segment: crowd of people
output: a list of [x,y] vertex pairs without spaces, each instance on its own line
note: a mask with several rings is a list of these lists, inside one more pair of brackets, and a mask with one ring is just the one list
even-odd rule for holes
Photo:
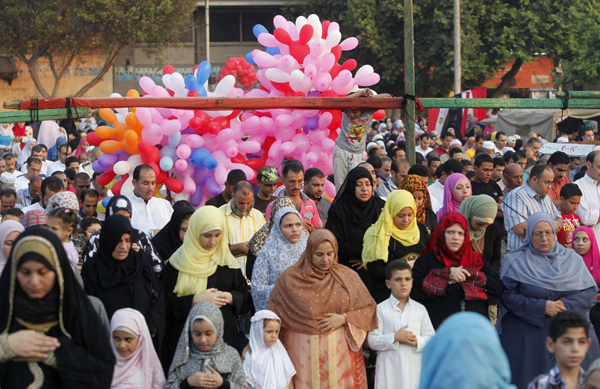
[[[559,152],[539,154],[543,139],[532,133],[524,139],[498,131],[469,117],[465,136],[450,127],[439,135],[420,118],[417,129],[416,164],[408,163],[403,121],[372,121],[372,111],[346,110],[333,154],[334,175],[328,176],[291,158],[279,166],[262,166],[251,183],[241,170],[230,170],[222,192],[197,209],[156,186],[156,174],[150,165],[138,165],[132,173],[132,194],[116,195],[100,183],[91,166],[102,153],[86,142],[86,132],[95,130],[95,120],[4,125],[0,132],[0,214],[0,388],[265,388],[600,388],[600,295],[600,247],[595,234],[600,231],[600,150],[578,158]],[[560,135],[558,141],[594,141],[595,122],[586,122],[581,131]],[[337,192],[333,199],[323,192],[326,179],[335,184]],[[374,98],[369,90],[360,96]]]

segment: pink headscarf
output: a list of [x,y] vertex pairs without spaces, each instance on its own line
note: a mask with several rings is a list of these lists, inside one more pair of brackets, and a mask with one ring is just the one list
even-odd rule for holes
[[82,136],[76,150],[73,152],[73,156],[79,158],[80,155],[85,153],[86,151],[82,149],[82,145],[86,142],[87,137],[86,136]]
[[460,173],[454,173],[447,178],[444,184],[444,192],[443,205],[441,209],[436,214],[438,223],[445,214],[449,212],[459,212],[460,204],[456,198],[454,194],[454,190],[459,181],[462,179],[469,181],[467,177]]
[[[136,310],[129,308],[126,308],[115,311],[111,320],[111,344],[116,360],[111,387],[115,387],[122,383],[129,378],[134,376],[141,368],[142,371],[142,380],[141,387],[151,389],[163,389],[166,381],[162,367],[153,345],[147,324],[143,315]],[[138,344],[136,349],[129,357],[125,358],[121,357],[116,349],[112,339],[112,335],[115,330],[121,330],[132,334],[138,337]]]
[[[590,249],[583,257],[584,262],[586,266],[590,272],[596,283],[600,285],[600,249],[599,249],[594,231],[590,227],[584,226],[580,226],[574,230],[573,235],[573,239],[578,231],[584,231],[588,236],[590,240]],[[574,249],[574,242],[572,239],[572,246]]]

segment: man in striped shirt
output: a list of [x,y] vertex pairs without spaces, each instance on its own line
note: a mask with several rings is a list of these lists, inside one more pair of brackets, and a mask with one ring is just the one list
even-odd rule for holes
[[511,191],[502,203],[502,210],[504,214],[505,226],[508,234],[507,251],[513,250],[520,246],[525,238],[525,233],[527,224],[527,220],[533,213],[542,212],[549,214],[554,219],[555,231],[560,231],[562,228],[562,217],[548,195],[549,190],[554,179],[554,175],[551,168],[546,165],[534,165],[532,169],[527,183],[521,187]]

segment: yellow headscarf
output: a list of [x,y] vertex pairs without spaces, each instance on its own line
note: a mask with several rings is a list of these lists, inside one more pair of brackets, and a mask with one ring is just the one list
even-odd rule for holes
[[[378,260],[382,260],[387,263],[389,254],[388,249],[391,236],[404,246],[411,246],[417,244],[420,239],[420,231],[417,224],[416,205],[414,198],[411,193],[405,190],[395,190],[389,195],[377,222],[370,227],[365,234],[362,255],[363,262],[365,269],[368,263]],[[401,230],[396,227],[394,223],[394,218],[404,207],[410,207],[415,214],[413,221],[406,230]]]
[[[239,269],[240,265],[229,250],[224,229],[224,218],[222,214],[215,206],[205,206],[195,211],[189,220],[189,228],[184,238],[182,246],[170,257],[169,261],[173,267],[179,271],[176,285],[173,292],[179,296],[183,296],[202,293],[207,289],[207,278],[216,272],[217,266],[226,266],[233,269]],[[205,250],[200,243],[200,235],[204,232],[217,229],[223,230],[223,235],[218,245],[211,251]]]

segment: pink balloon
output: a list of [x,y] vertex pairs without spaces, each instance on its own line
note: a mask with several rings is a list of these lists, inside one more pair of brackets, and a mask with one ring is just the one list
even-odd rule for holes
[[179,145],[177,148],[176,154],[178,157],[182,159],[186,159],[190,157],[191,153],[191,147],[186,144],[182,144],[184,145]]
[[164,121],[161,125],[161,129],[163,134],[167,136],[175,134],[181,130],[181,124],[179,120],[167,120],[169,121]]
[[261,150],[261,143],[254,141],[247,140],[244,142],[240,142],[237,147],[238,147],[238,151],[243,154],[252,154],[256,153]]
[[313,164],[318,161],[318,156],[317,154],[313,152],[310,152],[306,154],[306,160],[309,164]]
[[354,83],[356,85],[367,86],[371,86],[377,84],[380,80],[380,76],[376,73],[369,73],[371,74],[367,74],[361,75],[355,78]]
[[148,127],[144,128],[142,132],[142,139],[146,141],[152,145],[155,145],[160,143],[162,139],[162,134],[160,131],[160,127],[156,124],[154,123],[150,123],[152,124]]
[[186,170],[188,165],[187,161],[182,159],[180,159],[175,162],[175,167],[177,171],[182,172]]
[[305,133],[298,133],[292,138],[291,142],[295,144],[296,146],[296,152],[304,153],[307,152],[310,146],[310,141]]
[[152,90],[156,85],[154,81],[150,78],[145,76],[140,78],[139,83],[140,87],[147,93],[150,94]]
[[331,85],[332,81],[332,78],[330,74],[326,72],[319,72],[314,78],[313,76],[313,81],[312,83],[314,88],[319,91],[322,92],[328,90]]
[[274,159],[278,157],[279,157],[279,150],[281,146],[282,142],[280,140],[276,140],[271,146],[269,149],[268,154],[269,158],[273,158]]
[[225,151],[226,155],[231,158],[235,157],[238,153],[238,148],[234,145],[230,145],[232,146],[228,146]]
[[196,185],[194,181],[190,175],[185,175],[183,180],[184,188],[185,193],[192,195],[196,190]]
[[317,74],[317,70],[316,66],[311,64],[306,67],[305,70],[304,74],[308,77],[312,78],[313,77]]
[[287,114],[282,114],[284,115],[279,115],[275,120],[276,123],[278,127],[282,128],[290,126],[293,122],[293,120],[294,120],[292,116]]
[[232,139],[234,134],[233,130],[226,128],[227,129],[222,129],[216,136],[216,141],[221,143],[222,142],[226,142]]
[[296,145],[292,142],[285,142],[281,145],[280,149],[280,153],[282,153],[286,156],[288,156],[292,154],[295,150],[296,149]]
[[347,51],[352,50],[358,46],[358,39],[354,37],[349,37],[340,43],[340,47],[343,51]]
[[135,114],[140,122],[141,123],[146,127],[150,126],[152,122],[152,118],[150,110],[147,108],[140,107],[142,108],[137,108],[136,112]]
[[333,117],[332,119],[332,114],[329,112],[323,112],[319,118],[319,128],[324,129],[325,129],[331,124]]
[[325,185],[324,190],[327,195],[332,198],[335,198],[336,192],[336,190],[335,185],[328,180],[325,180]]
[[327,137],[323,138],[322,138],[321,142],[322,146],[326,151],[331,152],[333,149],[335,145],[335,141],[329,138],[325,138]]
[[156,85],[156,86],[153,87],[151,93],[152,97],[170,97],[170,94],[161,86]]
[[187,145],[194,149],[202,147],[206,144],[204,140],[201,136],[194,134],[187,136],[186,143]]
[[288,128],[283,128],[278,131],[275,135],[277,140],[281,140],[282,142],[289,141],[291,140],[296,133],[295,129],[291,127],[286,127]]
[[282,83],[289,82],[290,80],[290,75],[285,71],[278,68],[269,68],[268,70],[267,68],[265,74],[267,78],[273,82]]
[[255,62],[259,67],[264,68],[269,68],[274,67],[278,65],[278,60],[271,55],[266,52],[259,50],[252,50],[252,57]]

